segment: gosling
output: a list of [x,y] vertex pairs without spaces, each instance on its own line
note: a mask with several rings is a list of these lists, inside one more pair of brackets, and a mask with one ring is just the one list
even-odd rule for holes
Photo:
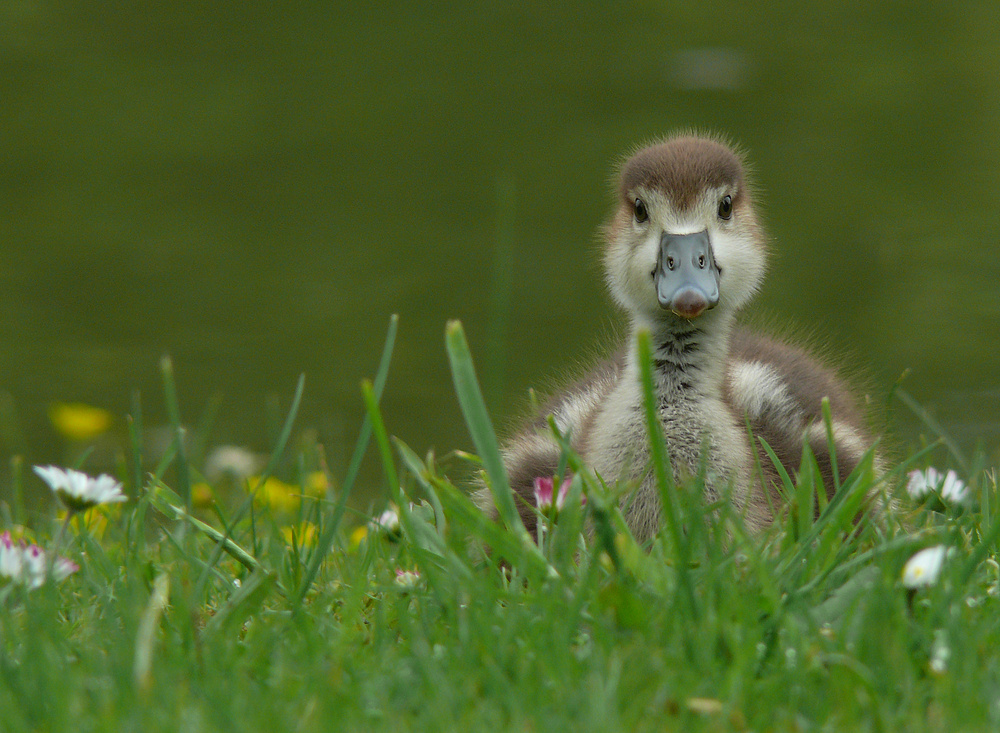
[[[532,533],[537,523],[533,492],[536,477],[553,477],[559,469],[560,449],[547,429],[548,414],[586,464],[608,483],[629,482],[636,487],[621,499],[624,519],[640,543],[655,536],[661,521],[660,498],[650,466],[649,442],[637,354],[637,333],[650,332],[655,396],[671,465],[677,481],[705,470],[705,501],[713,503],[725,495],[735,503],[749,532],[758,532],[772,522],[780,504],[778,470],[747,432],[768,442],[790,476],[795,474],[806,443],[814,453],[828,497],[834,492],[834,464],[842,483],[873,444],[863,414],[851,391],[831,370],[798,347],[736,327],[735,316],[759,289],[766,268],[766,238],[757,220],[742,160],[728,145],[708,137],[680,135],[638,150],[621,168],[617,188],[617,210],[605,230],[604,264],[609,292],[629,317],[629,335],[618,355],[548,403],[543,414],[504,447],[504,460],[522,520]],[[831,404],[836,461],[832,461],[820,405],[825,396]],[[480,508],[496,517],[490,491],[481,488],[474,497]]]

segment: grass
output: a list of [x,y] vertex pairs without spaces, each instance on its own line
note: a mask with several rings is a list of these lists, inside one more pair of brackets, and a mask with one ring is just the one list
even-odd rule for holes
[[[141,466],[141,413],[136,405],[131,451],[120,472],[132,501],[87,523],[76,522],[59,551],[80,563],[80,570],[64,582],[30,590],[11,582],[0,589],[0,730],[11,731],[639,730],[980,730],[1000,726],[999,516],[995,475],[980,468],[965,476],[977,500],[972,507],[909,506],[885,522],[854,523],[872,486],[899,486],[907,471],[948,455],[939,442],[914,452],[880,480],[865,461],[826,505],[807,465],[785,488],[790,508],[764,537],[748,537],[731,505],[703,506],[698,478],[674,486],[664,450],[653,450],[654,466],[668,520],[650,546],[638,547],[620,516],[616,491],[580,469],[579,458],[567,450],[565,460],[574,476],[566,505],[536,545],[519,522],[460,324],[450,324],[445,338],[458,398],[479,456],[422,457],[390,436],[378,406],[396,333],[393,320],[375,381],[362,387],[367,419],[347,475],[324,497],[311,497],[306,478],[324,465],[318,445],[288,449],[302,384],[263,475],[248,483],[246,499],[199,510],[194,500],[198,466],[188,464],[169,362],[163,371],[176,442],[159,466]],[[400,530],[358,529],[347,503],[361,457],[372,439],[383,463],[389,494],[399,511]],[[938,582],[916,591],[902,587],[900,570],[917,549],[941,543],[952,549]],[[482,468],[500,509],[501,522],[488,522],[450,478],[463,460]],[[276,471],[301,495],[292,517],[253,499]],[[25,533],[47,548],[59,527],[58,517],[36,517]]]

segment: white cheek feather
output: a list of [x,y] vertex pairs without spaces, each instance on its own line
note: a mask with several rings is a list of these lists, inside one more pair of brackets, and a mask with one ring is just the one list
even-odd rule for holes
[[611,241],[605,255],[606,283],[613,298],[623,307],[627,310],[635,309],[628,291],[629,276],[628,278],[629,249],[628,244],[617,237],[615,240]]
[[634,247],[631,253],[629,270],[630,280],[630,289],[637,293],[641,293],[646,296],[642,305],[656,305],[655,290],[652,283],[652,275],[658,263],[659,251],[659,236],[649,233],[638,246]]
[[653,309],[658,309],[655,290],[652,284],[652,274],[657,264],[659,248],[659,239],[654,233],[653,227],[647,227],[643,230],[621,235],[611,244],[606,254],[605,260],[608,287],[616,301],[631,312],[643,312]]
[[764,261],[758,245],[751,238],[720,229],[716,229],[711,236],[713,251],[717,265],[722,269],[722,276],[720,287],[720,298],[726,299],[735,310],[745,304],[756,291],[764,273]]

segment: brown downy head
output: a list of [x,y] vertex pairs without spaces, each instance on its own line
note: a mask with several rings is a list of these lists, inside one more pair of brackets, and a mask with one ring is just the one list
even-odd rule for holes
[[618,182],[618,208],[606,232],[605,264],[609,287],[614,298],[629,312],[634,321],[648,327],[673,319],[693,320],[712,310],[732,313],[747,302],[757,289],[767,265],[764,237],[756,221],[742,161],[731,148],[714,139],[696,136],[677,136],[639,150],[622,165]]

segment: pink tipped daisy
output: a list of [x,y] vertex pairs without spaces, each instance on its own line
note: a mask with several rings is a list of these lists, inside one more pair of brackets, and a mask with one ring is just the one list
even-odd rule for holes
[[0,536],[0,584],[19,579],[21,575],[23,564],[22,548],[14,543],[11,538],[10,533],[5,531]]
[[[24,585],[30,590],[44,585],[49,568],[50,560],[42,549],[36,545],[26,547],[11,540],[9,532],[4,532],[0,537],[0,584],[12,582]],[[58,557],[51,561],[51,576],[57,583],[79,570],[79,566],[70,560]]]
[[552,477],[535,477],[533,485],[534,495],[536,506],[541,510],[551,509],[555,503],[554,496],[554,481]]
[[96,478],[72,469],[62,469],[52,466],[35,466],[33,469],[37,475],[45,481],[71,513],[86,510],[103,503],[124,502],[128,497],[123,493],[121,484],[110,476],[103,474]]
[[[555,490],[553,477],[535,477],[533,485],[535,503],[539,510],[547,514],[557,514],[563,508],[570,487],[572,477],[570,473],[561,483],[557,495]],[[581,504],[586,504],[586,496],[581,494]]]
[[[44,584],[50,560],[42,549],[35,544],[23,549],[23,566],[21,582],[31,590]],[[79,565],[65,558],[58,557],[51,560],[52,566],[51,572],[53,580],[60,582],[79,570]]]
[[407,589],[415,587],[420,582],[420,573],[416,570],[411,571],[400,568],[396,568],[396,572],[395,583],[401,587]]

